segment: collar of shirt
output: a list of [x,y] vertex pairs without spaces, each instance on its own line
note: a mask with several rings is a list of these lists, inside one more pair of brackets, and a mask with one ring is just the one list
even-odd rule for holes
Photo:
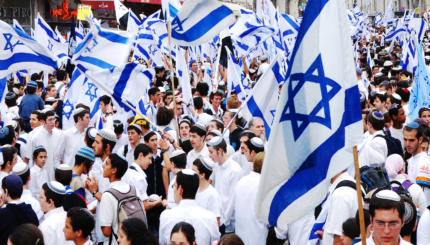
[[119,180],[120,181],[115,181],[110,183],[109,188],[114,188],[117,189],[115,188],[121,186],[122,182]]
[[195,206],[197,205],[194,199],[182,199],[179,203],[180,208],[181,207],[186,206]]
[[50,216],[55,216],[60,215],[63,211],[64,213],[64,211],[63,207],[60,207],[53,209],[47,212],[44,217],[46,217],[43,219],[47,220]]
[[138,173],[143,174],[145,178],[147,177],[144,171],[143,170],[137,163],[134,162],[130,165],[133,166]]
[[10,201],[6,204],[19,204],[23,202],[20,200],[13,200],[11,201]]
[[230,160],[232,159],[228,158],[223,164],[218,164],[221,169],[227,169],[228,168],[230,164]]

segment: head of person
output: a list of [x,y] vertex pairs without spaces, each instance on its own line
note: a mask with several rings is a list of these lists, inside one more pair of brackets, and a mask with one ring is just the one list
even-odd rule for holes
[[370,103],[379,111],[385,111],[386,105],[386,99],[387,97],[385,93],[377,93],[373,96],[371,96]]
[[116,136],[114,132],[108,129],[103,129],[98,131],[97,130],[97,134],[93,143],[92,146],[94,152],[96,157],[100,157],[105,156],[111,153],[115,145],[117,140]]
[[406,124],[403,130],[404,143],[406,151],[413,156],[420,152],[421,150],[420,146],[423,139],[422,135],[422,131],[418,123],[414,122],[413,122]]
[[134,117],[130,123],[131,124],[136,124],[140,126],[143,134],[150,130],[150,126],[149,122],[142,116],[138,115]]
[[369,132],[372,134],[377,131],[382,130],[384,127],[384,116],[381,112],[377,111],[372,111],[374,112],[370,112],[367,117],[367,122]]
[[33,152],[33,162],[38,166],[41,168],[46,164],[47,158],[47,152],[45,148],[41,146],[37,147],[36,148]]
[[66,194],[66,190],[64,186],[60,183],[56,181],[49,181],[51,182],[47,182],[42,185],[42,189],[40,193],[39,200],[40,205],[43,212],[46,213],[56,208],[64,206],[63,205],[64,199]]
[[42,232],[40,231],[38,227],[33,224],[27,223],[25,223],[15,228],[15,229],[10,235],[8,239],[8,244],[15,245],[26,245],[30,244],[35,245],[44,245],[44,240]]
[[177,170],[181,170],[186,168],[187,158],[186,153],[182,150],[177,150],[173,151],[171,156],[170,159],[172,166],[173,167]]
[[13,92],[8,92],[5,97],[5,103],[8,107],[12,107],[17,105],[17,95]]
[[120,137],[124,132],[124,124],[119,120],[115,119],[113,122],[114,132],[116,134],[117,138],[121,138]]
[[103,177],[107,178],[110,180],[120,180],[125,173],[128,167],[128,163],[125,157],[119,154],[113,153],[114,154],[110,154],[106,162],[102,165],[103,169]]
[[20,177],[22,181],[23,185],[23,186],[27,184],[29,180],[30,174],[30,169],[26,163],[22,162],[18,162],[13,168],[11,173],[16,175]]
[[95,140],[95,138],[97,134],[97,129],[96,129],[93,127],[89,127],[86,129],[85,136],[84,140],[86,144],[86,146],[91,148]]
[[189,138],[190,136],[190,130],[192,125],[190,121],[187,119],[182,119],[179,124],[179,130],[181,139],[182,138]]
[[64,228],[63,229],[66,241],[74,241],[78,239],[83,239],[88,238],[95,226],[95,220],[92,214],[86,209],[77,207],[74,207],[68,210]]
[[394,104],[390,107],[389,112],[389,113],[391,120],[394,122],[392,123],[397,123],[403,125],[404,122],[405,124],[406,119],[406,115],[404,110],[402,106],[399,104]]
[[192,170],[196,172],[199,177],[199,180],[204,180],[208,181],[213,171],[214,165],[215,165],[213,161],[210,158],[206,157],[201,157],[194,160],[192,168]]
[[427,125],[430,126],[430,108],[426,107],[422,107],[422,109],[421,107],[418,113],[419,114],[419,118],[420,118],[426,121]]
[[174,188],[174,198],[175,202],[179,204],[180,201],[184,199],[195,199],[195,196],[197,192],[199,185],[199,178],[196,173],[192,170],[188,169],[184,169],[180,171],[179,171],[176,176],[176,180]]
[[243,152],[249,162],[253,162],[256,154],[260,152],[264,152],[264,142],[258,137],[254,137],[250,139],[248,139],[245,143],[244,150]]
[[22,194],[23,190],[23,183],[20,177],[14,174],[10,174],[2,179],[2,198],[6,203],[15,200],[19,200]]
[[244,245],[244,243],[241,238],[237,235],[233,233],[229,233],[231,234],[227,234],[222,237],[219,242],[218,245]]
[[134,151],[134,157],[135,161],[141,168],[145,170],[151,165],[152,161],[153,152],[151,148],[145,144],[141,144],[143,143],[137,145]]
[[360,231],[355,219],[355,216],[354,218],[350,218],[343,222],[342,227],[342,234],[341,239],[344,245],[345,244],[351,244],[354,239],[360,235]]
[[222,121],[218,119],[214,119],[210,121],[208,127],[208,131],[217,130],[221,132],[225,131],[224,130],[224,125],[223,121]]
[[57,81],[62,81],[66,80],[67,74],[65,70],[57,70],[56,73]]
[[209,155],[212,160],[217,163],[223,163],[227,153],[227,145],[225,141],[222,137],[218,136],[213,138],[207,143],[207,144],[209,152]]
[[263,165],[265,154],[265,152],[260,152],[255,155],[253,165],[253,171],[257,173],[261,173],[261,172]]
[[57,95],[57,91],[55,85],[51,84],[47,86],[46,89],[46,97],[51,97],[55,98]]
[[173,92],[170,90],[168,90],[163,97],[163,102],[165,106],[169,106],[173,100],[174,96],[173,98]]
[[153,131],[151,131],[144,135],[144,138],[145,144],[149,146],[153,151],[156,151],[157,149],[158,143],[157,139],[158,141],[157,134]]
[[130,218],[123,221],[120,226],[118,237],[118,245],[130,245],[151,244],[158,244],[156,238],[148,230],[145,223],[141,220],[136,218]]
[[178,222],[172,229],[170,237],[170,244],[173,245],[196,245],[195,236],[195,231],[194,227],[190,224],[186,222]]
[[38,110],[33,111],[30,115],[30,127],[33,129],[41,125],[40,116],[41,112]]
[[203,99],[201,97],[197,96],[193,98],[193,104],[195,109],[198,110],[203,109],[204,103],[203,104]]
[[401,97],[402,103],[407,103],[409,101],[410,95],[410,91],[406,88],[404,88],[398,87],[396,91],[396,95],[397,94]]
[[198,64],[196,61],[192,61],[190,65],[190,70],[195,73],[198,72],[198,67],[199,69]]
[[249,128],[257,137],[261,137],[264,136],[265,132],[264,121],[259,117],[253,117],[249,124]]
[[14,144],[16,141],[16,136],[15,131],[12,125],[8,125],[1,128],[0,129],[0,146],[7,145],[14,145]]
[[250,130],[245,130],[241,132],[240,137],[240,145],[241,153],[244,154],[244,150],[246,145],[245,142],[254,137],[256,137],[256,135]]
[[160,102],[161,98],[161,93],[158,87],[151,87],[148,91],[149,98],[152,102],[154,105]]
[[208,95],[209,89],[209,85],[205,82],[200,82],[196,85],[196,89],[200,96],[205,97]]
[[53,110],[49,110],[44,113],[45,115],[45,125],[44,125],[47,131],[50,132],[54,129],[55,125],[55,112]]
[[55,169],[55,180],[66,186],[70,185],[70,184],[72,177],[73,172],[72,171],[72,167],[66,164],[59,164]]
[[213,107],[214,108],[218,108],[221,104],[224,97],[224,92],[222,90],[218,90],[216,91],[211,93],[210,97],[210,101]]
[[190,140],[191,144],[194,149],[198,149],[202,147],[203,147],[205,140],[206,133],[206,129],[204,125],[199,123],[196,123],[195,125],[190,128]]
[[131,145],[135,145],[140,143],[140,139],[142,131],[140,126],[136,124],[130,124],[127,128],[128,138]]
[[102,112],[103,113],[107,113],[109,109],[112,102],[112,101],[111,97],[107,96],[108,95],[104,95],[100,97],[100,108]]
[[0,159],[1,171],[6,172],[8,173],[12,171],[12,169],[17,162],[17,150],[15,147],[9,146],[5,146],[0,148],[1,149],[0,154]]
[[211,130],[213,131],[208,131],[205,139],[206,143],[210,141],[213,137],[220,136],[222,136],[222,133],[220,131],[216,130]]
[[400,196],[396,192],[389,190],[382,190],[376,192],[371,198],[369,206],[369,210],[371,218],[371,222],[373,229],[373,239],[376,244],[398,244],[399,240],[399,236],[405,220],[404,213],[405,215],[405,208],[404,203]]
[[89,113],[90,115],[90,111],[85,109],[81,107],[75,110],[73,115],[74,121],[75,123],[83,128],[87,128],[89,124],[90,120]]
[[406,237],[406,236],[410,237],[417,227],[417,210],[416,205],[415,205],[410,197],[403,195],[401,197],[404,203],[405,209],[405,221],[400,233],[402,237]]
[[85,147],[81,147],[77,152],[75,156],[75,161],[74,166],[82,166],[82,173],[84,174],[88,174],[92,167],[94,163],[95,159],[95,155],[93,150],[91,149],[93,148]]
[[157,125],[162,126],[164,126],[169,125],[169,124],[174,117],[173,111],[170,109],[164,106],[157,109],[156,117]]
[[35,94],[38,87],[38,86],[37,82],[32,80],[31,82],[30,80],[27,84],[26,90],[27,94]]
[[[231,111],[226,111],[223,116],[223,120],[224,128],[225,128],[230,125],[229,124],[231,121],[231,125],[236,125],[237,118],[238,117],[234,118],[235,114],[235,112]],[[234,119],[234,120],[231,119],[235,118]]]
[[385,164],[385,169],[387,172],[389,178],[392,179],[396,178],[398,174],[404,173],[404,169],[405,170],[403,157],[398,154],[391,154],[391,155],[387,157]]

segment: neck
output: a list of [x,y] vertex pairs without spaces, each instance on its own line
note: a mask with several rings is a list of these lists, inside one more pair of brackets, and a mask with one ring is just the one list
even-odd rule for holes
[[403,123],[395,121],[393,121],[393,126],[392,124],[393,128],[398,129],[402,129],[403,127]]
[[232,123],[229,127],[229,129],[230,133],[234,131],[237,127],[238,126],[234,123]]
[[137,148],[135,147],[141,142],[138,141],[134,143],[132,143],[134,144],[130,143],[131,148],[133,149]]
[[72,172],[78,175],[79,176],[81,175],[83,171],[81,166],[79,166],[75,165],[72,170]]
[[419,145],[415,153],[411,155],[414,156],[415,156],[421,153],[422,151],[421,150],[421,146]]
[[117,179],[115,175],[114,175],[110,177],[109,178],[109,182],[112,183],[118,181],[120,181],[120,179]]
[[85,128],[79,123],[75,123],[77,124],[75,125],[77,129],[80,133],[84,132]]
[[195,150],[198,152],[201,152],[204,146],[204,144],[203,142],[200,146],[196,146]]
[[201,109],[197,110],[197,114],[202,114],[204,112],[202,107]]
[[100,157],[103,162],[104,162],[107,157],[108,157],[110,153],[105,152],[101,157]]
[[79,237],[74,240],[75,245],[81,245],[85,244],[86,241],[87,243],[88,238]]
[[49,129],[49,128],[45,126],[46,132],[47,130],[50,135],[52,133],[52,129]]
[[201,192],[205,190],[209,187],[210,184],[209,183],[206,179],[202,179],[202,181],[201,179],[199,183],[199,187],[198,191]]
[[228,155],[226,153],[222,153],[224,154],[220,157],[220,161],[219,164],[222,165],[228,160]]

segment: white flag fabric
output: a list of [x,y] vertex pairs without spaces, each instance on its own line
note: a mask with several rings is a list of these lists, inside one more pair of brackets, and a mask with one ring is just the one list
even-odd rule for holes
[[181,49],[179,50],[180,54],[177,56],[176,63],[176,76],[177,76],[182,88],[182,96],[186,103],[193,105],[192,90],[191,91],[190,77],[187,64],[185,58],[185,50]]
[[0,20],[0,78],[5,77],[16,71],[23,70],[28,70],[32,69],[36,70],[51,71],[57,69],[57,64],[56,57],[46,48],[41,45],[41,44],[21,30],[11,26],[8,24]]
[[180,4],[179,0],[162,0],[162,6],[164,19],[167,21],[172,21],[176,16],[181,8],[181,4]]
[[128,14],[129,10],[129,9],[122,4],[119,0],[114,0],[115,13],[117,22],[119,25],[121,18]]
[[190,46],[202,44],[211,40],[222,31],[226,29],[236,21],[236,17],[231,9],[217,0],[195,0],[191,1],[186,1],[172,22],[172,43],[183,46]]
[[256,209],[257,217],[281,228],[310,212],[323,200],[327,193],[331,178],[347,168],[353,163],[352,146],[358,144],[363,133],[358,85],[353,60],[352,42],[349,35],[349,25],[343,0],[310,0],[307,5],[288,68],[287,79],[283,86],[269,140],[263,166],[260,185],[257,196]]

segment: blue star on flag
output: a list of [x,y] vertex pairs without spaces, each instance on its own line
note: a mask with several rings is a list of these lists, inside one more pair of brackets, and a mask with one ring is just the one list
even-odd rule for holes
[[72,113],[74,109],[74,107],[72,103],[68,100],[67,99],[63,106],[63,115],[69,120]]
[[[292,74],[288,86],[288,100],[283,110],[280,120],[280,122],[290,120],[292,125],[294,140],[296,141],[301,135],[310,123],[318,123],[323,125],[330,129],[331,129],[330,107],[329,103],[332,98],[340,91],[341,87],[340,85],[331,79],[325,76],[321,55],[319,55],[305,73],[298,73]],[[294,99],[306,82],[320,84],[321,99],[308,115],[304,114],[296,113],[296,109],[294,103]],[[318,116],[318,113],[323,110],[323,116]],[[296,83],[295,87],[292,86]]]
[[94,83],[88,82],[87,85],[88,85],[88,89],[85,93],[85,95],[88,95],[90,99],[91,103],[96,97],[97,99],[97,91],[98,89]]
[[48,40],[48,48],[51,52],[53,48],[53,45],[51,41],[52,40]]
[[13,35],[10,33],[3,33],[3,35],[6,41],[6,46],[5,44],[4,50],[10,50],[12,53],[15,46],[20,45],[24,45],[24,43],[22,43],[22,42],[18,40],[15,44],[12,43],[12,39]]

